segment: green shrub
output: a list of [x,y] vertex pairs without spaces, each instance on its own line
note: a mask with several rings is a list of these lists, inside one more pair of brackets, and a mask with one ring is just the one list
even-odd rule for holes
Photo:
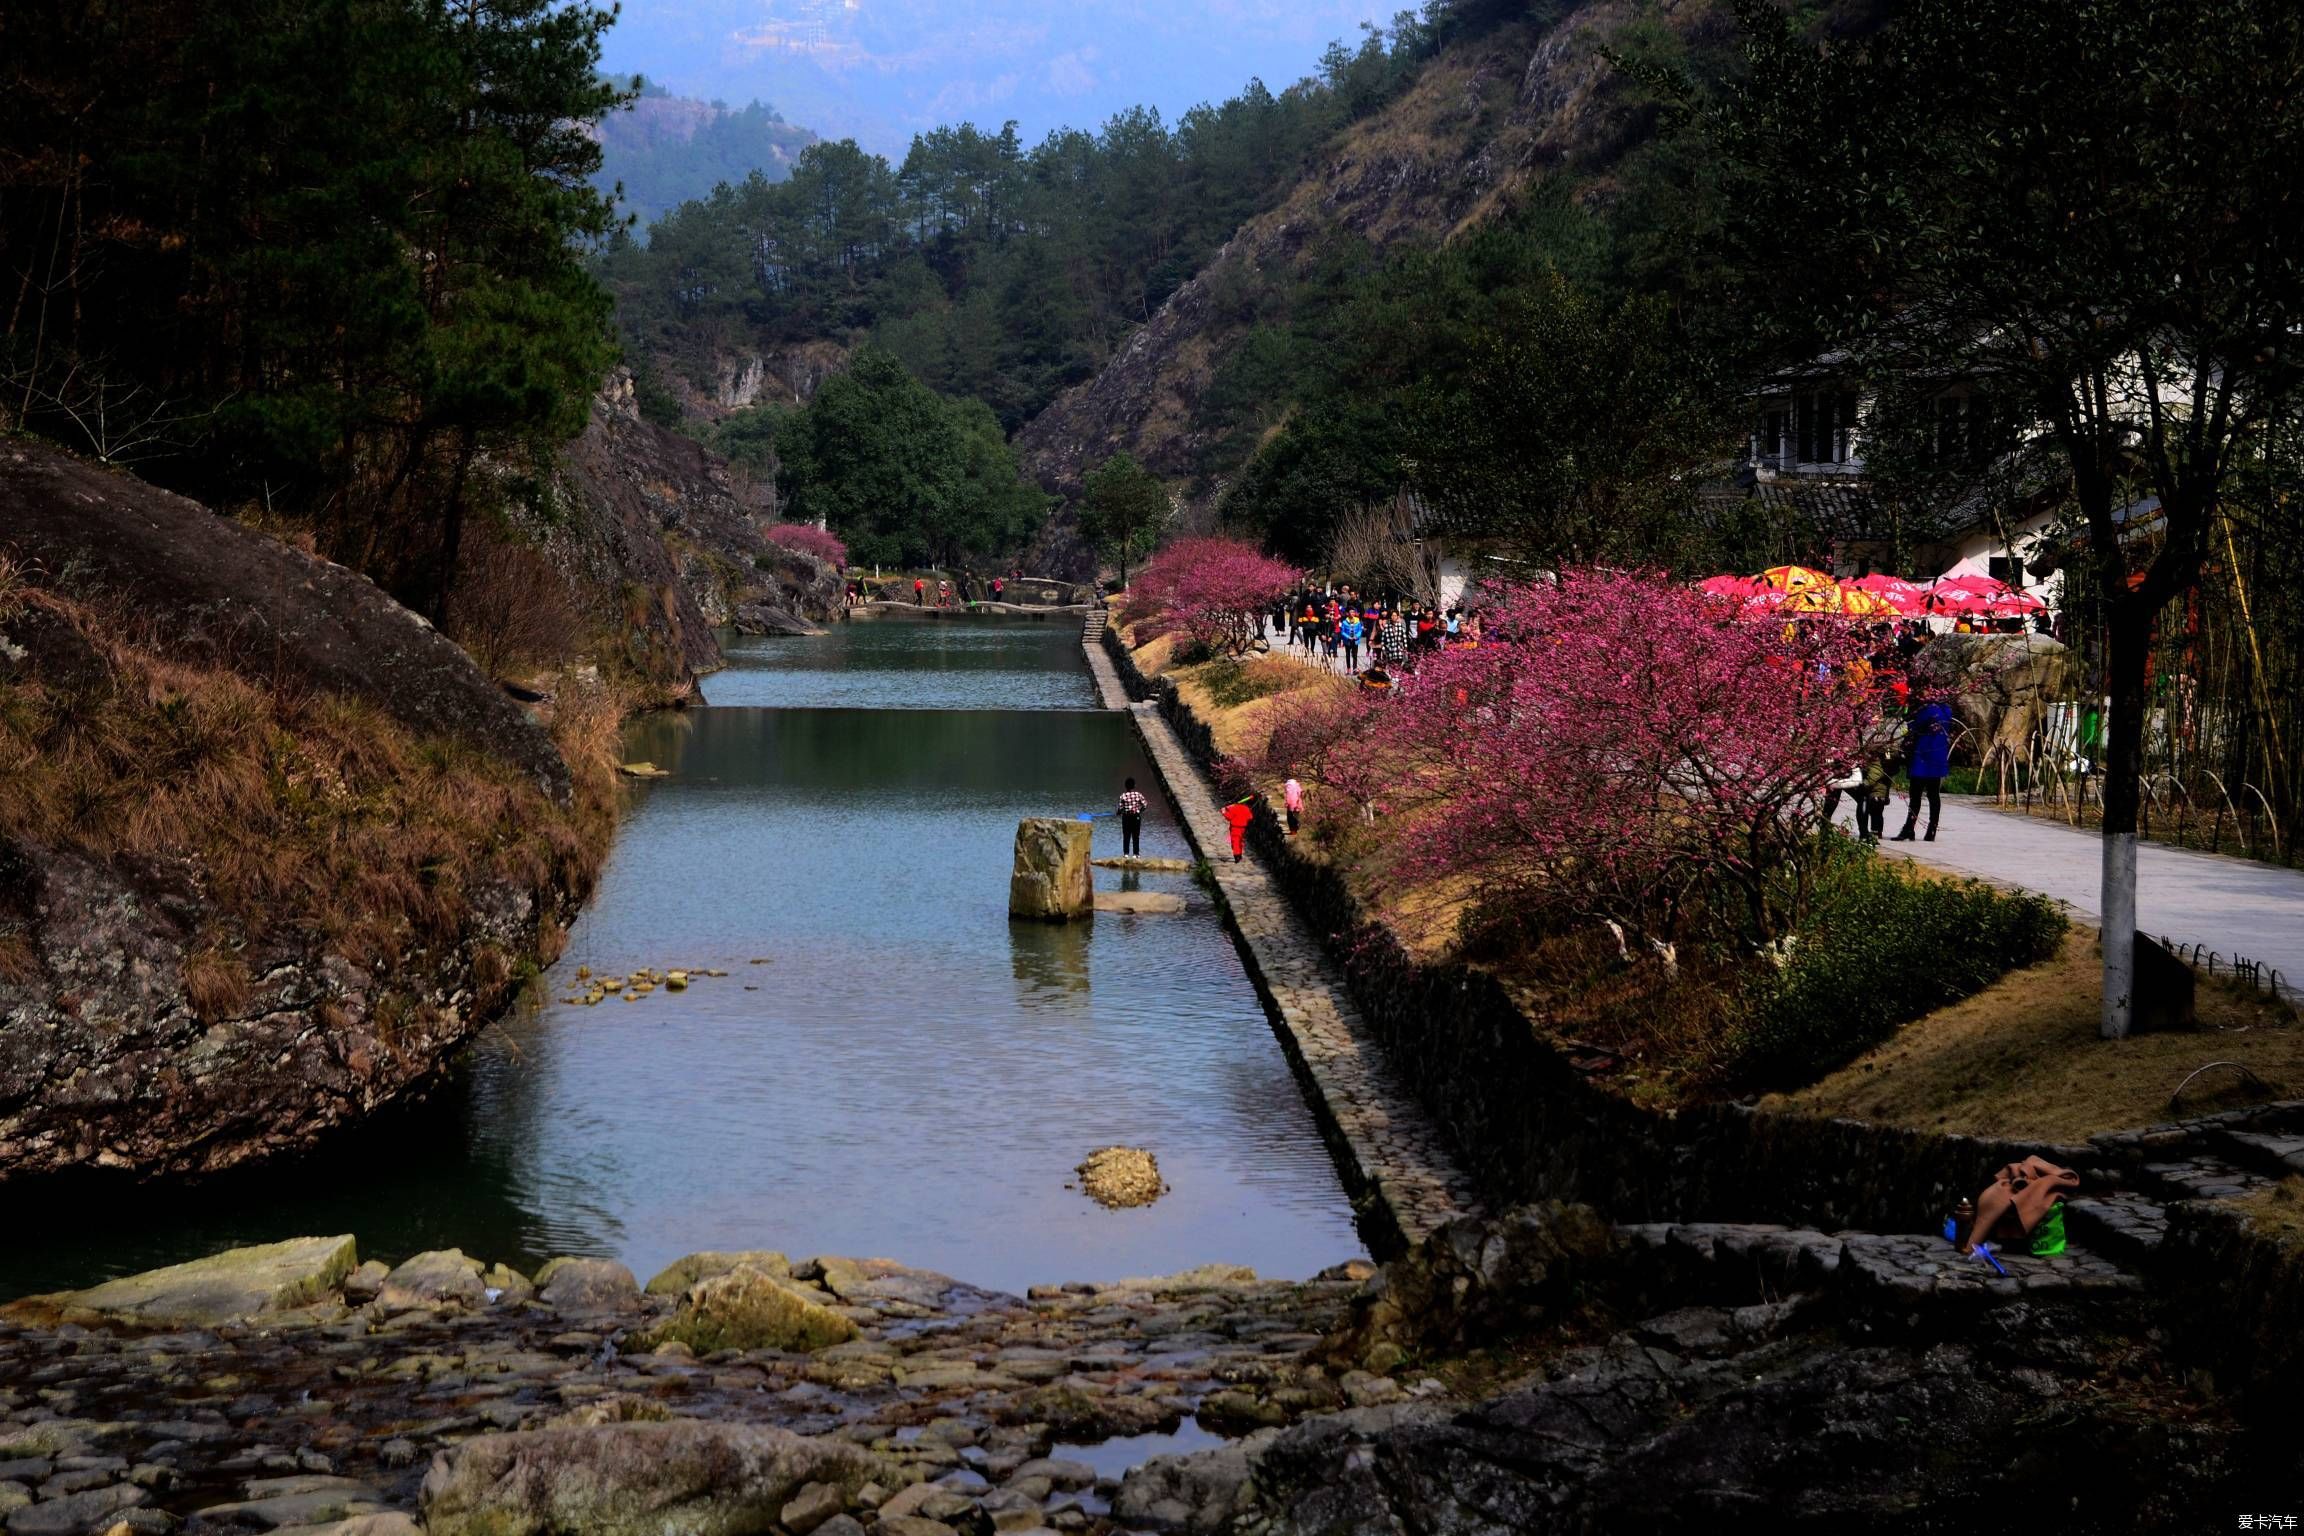
[[1925,879],[1876,856],[1848,847],[1824,863],[1810,913],[1785,965],[1747,985],[1727,1040],[1736,1075],[1757,1085],[1788,1087],[1814,1081],[1889,1036],[1898,1026],[1975,993],[2014,969],[2040,962],[2055,953],[2068,925],[2059,907],[2043,896],[1999,890],[1980,882]]
[[1177,667],[1188,667],[1198,665],[1209,660],[1213,653],[1204,641],[1180,635],[1172,649],[1169,660],[1171,665]]

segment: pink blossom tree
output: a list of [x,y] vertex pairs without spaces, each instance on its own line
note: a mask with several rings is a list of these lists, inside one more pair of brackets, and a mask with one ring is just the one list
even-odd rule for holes
[[1484,894],[1566,919],[1605,920],[1658,947],[1679,942],[1690,919],[1757,946],[1787,934],[1803,913],[1816,860],[1819,803],[1838,765],[1855,760],[1878,713],[1862,666],[1863,638],[1838,620],[1754,624],[1663,577],[1592,570],[1567,572],[1558,583],[1496,590],[1485,603],[1489,643],[1434,656],[1368,719],[1393,780],[1384,791],[1399,871],[1410,880],[1472,880]]
[[767,530],[765,536],[770,542],[786,549],[814,556],[837,568],[845,567],[848,552],[844,543],[827,529],[810,524],[788,524],[775,525]]
[[1312,781],[1356,803],[1366,821],[1386,786],[1399,780],[1411,760],[1392,749],[1381,727],[1391,715],[1392,698],[1358,689],[1315,687],[1282,696],[1273,707],[1266,744],[1254,761],[1259,773],[1276,780],[1294,776]]
[[1146,637],[1178,632],[1215,654],[1238,657],[1252,645],[1258,634],[1257,615],[1303,580],[1300,570],[1264,555],[1253,543],[1222,536],[1194,536],[1176,540],[1159,551],[1143,566],[1129,592],[1122,619],[1138,626]]

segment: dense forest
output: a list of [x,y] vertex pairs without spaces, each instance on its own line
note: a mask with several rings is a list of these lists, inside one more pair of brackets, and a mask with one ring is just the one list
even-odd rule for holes
[[615,217],[591,182],[600,154],[586,128],[622,101],[598,73],[599,43],[613,12],[554,0],[498,0],[451,8],[367,0],[125,0],[118,4],[14,7],[0,54],[0,251],[6,254],[7,306],[0,330],[0,417],[207,501],[299,529],[418,608],[440,614],[474,509],[549,465],[616,355],[608,299],[585,268],[581,250],[608,237]]
[[1430,0],[1425,9],[1326,50],[1317,75],[1276,93],[1257,81],[1223,104],[1194,107],[1171,125],[1149,107],[1118,115],[1095,132],[1070,128],[1027,147],[1010,124],[995,132],[965,124],[919,136],[899,165],[843,141],[804,149],[784,181],[756,174],[673,210],[640,240],[619,240],[600,262],[629,347],[661,369],[685,373],[701,389],[717,351],[808,341],[876,342],[937,392],[982,400],[1011,433],[1067,386],[1086,378],[1249,217],[1293,185],[1314,153],[1341,127],[1382,108],[1448,40],[1527,7],[1490,0]]

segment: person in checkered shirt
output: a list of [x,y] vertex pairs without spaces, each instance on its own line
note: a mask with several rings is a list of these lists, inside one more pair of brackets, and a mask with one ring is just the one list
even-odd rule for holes
[[1141,824],[1147,805],[1146,795],[1137,790],[1133,776],[1125,780],[1123,791],[1118,798],[1118,811],[1122,829],[1124,857],[1140,855]]

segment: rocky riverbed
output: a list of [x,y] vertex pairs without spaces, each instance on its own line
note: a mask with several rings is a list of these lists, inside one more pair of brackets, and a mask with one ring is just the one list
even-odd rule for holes
[[1382,1272],[1348,1264],[1305,1283],[1269,1282],[1232,1268],[1004,1295],[882,1260],[693,1254],[643,1285],[606,1260],[554,1260],[531,1278],[451,1252],[359,1265],[350,1238],[305,1239],[10,1306],[0,1316],[0,1517],[9,1536],[268,1531],[365,1536],[664,1531],[842,1536],[992,1536],[992,1532],[1489,1533],[1733,1525],[1747,1516],[1798,1529],[1952,1529],[1996,1508],[2023,1507],[2028,1530],[2172,1529],[2297,1484],[2294,1437],[2263,1434],[2193,1387],[2163,1351],[2148,1288],[2118,1264],[2078,1251],[1993,1275],[1928,1237],[1713,1225],[1611,1226],[1583,1207],[1547,1205],[1450,1225]]

